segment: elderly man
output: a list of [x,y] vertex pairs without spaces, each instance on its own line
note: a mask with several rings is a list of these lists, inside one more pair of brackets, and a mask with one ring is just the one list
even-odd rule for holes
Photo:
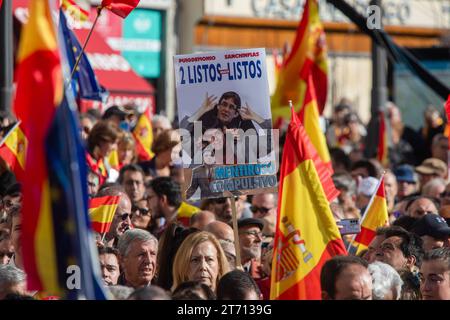
[[10,233],[8,230],[4,229],[0,231],[0,265],[4,264],[8,264],[10,260],[14,254],[14,247],[11,240]]
[[233,229],[227,224],[223,222],[219,221],[214,221],[207,225],[204,230],[211,233],[218,239],[221,246],[224,251],[230,266],[230,270],[234,270],[236,267],[236,252],[234,244],[234,239],[235,241]]
[[434,178],[426,183],[423,187],[422,190],[422,195],[428,197],[439,199],[442,193],[445,191],[446,187],[446,181],[442,178]]
[[372,300],[372,278],[368,269],[368,263],[364,260],[355,256],[335,256],[324,264],[321,271],[320,280],[323,300]]
[[119,203],[115,212],[114,217],[109,230],[105,237],[108,246],[116,247],[118,238],[124,234],[124,232],[128,230],[132,224],[131,223],[131,211],[132,207],[131,202],[124,189],[120,186],[111,186],[100,190],[97,195],[98,197],[109,196],[119,196],[120,198]]
[[125,232],[120,238],[118,245],[119,254],[121,267],[123,272],[121,278],[121,284],[136,288],[142,287],[150,285],[156,271],[156,260],[158,249],[158,240],[151,234],[145,230],[137,229],[133,229]]
[[197,229],[201,230],[205,230],[206,227],[210,224],[216,220],[214,213],[211,212],[206,210],[205,210],[197,212],[190,217],[190,226]]
[[262,276],[260,268],[261,258],[262,244],[263,236],[262,231],[264,227],[264,223],[260,219],[250,218],[242,219],[238,221],[240,252],[242,261],[242,265],[245,271],[247,271],[251,275],[253,279],[257,280],[261,278]]
[[372,294],[373,300],[399,300],[401,296],[401,293],[403,282],[400,276],[397,271],[388,264],[376,261],[370,264],[368,268],[373,280],[373,285]]
[[389,264],[398,272],[406,270],[413,271],[420,265],[424,252],[422,246],[422,240],[416,235],[407,231],[402,228],[390,228],[385,234],[385,239],[376,251],[375,260]]
[[446,178],[447,174],[447,164],[441,160],[436,158],[429,158],[424,160],[420,166],[416,167],[415,171],[419,173],[420,189],[429,181],[435,178]]
[[27,294],[26,287],[26,276],[24,272],[18,268],[11,265],[0,265],[0,300],[2,300],[9,294],[16,294],[25,295]]

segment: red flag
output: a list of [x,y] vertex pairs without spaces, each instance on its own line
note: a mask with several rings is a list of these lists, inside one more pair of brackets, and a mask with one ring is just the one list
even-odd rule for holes
[[136,8],[139,3],[140,0],[103,0],[101,6],[103,8],[105,8],[109,10],[115,14],[123,18],[125,18],[129,15],[132,10]]
[[136,148],[139,160],[144,161],[150,160],[154,155],[151,149],[153,141],[153,132],[152,128],[150,107],[148,107],[144,113],[139,117],[137,124],[133,132],[134,137],[136,142]]
[[110,227],[114,217],[115,212],[118,206],[120,200],[120,196],[105,196],[103,197],[95,198],[91,199],[89,206],[89,211],[91,219],[91,223],[92,229],[99,233],[105,233],[109,232]]
[[6,163],[11,171],[13,171],[18,179],[22,181],[23,177],[24,177],[26,152],[28,141],[20,125],[19,121],[7,134],[0,143],[0,156]]

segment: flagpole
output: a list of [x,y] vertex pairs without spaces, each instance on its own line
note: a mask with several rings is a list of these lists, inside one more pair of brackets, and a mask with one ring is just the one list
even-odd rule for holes
[[[379,180],[376,188],[374,193],[371,198],[368,205],[366,207],[365,211],[363,215],[359,221],[360,226],[361,224],[364,220],[368,212],[368,211],[372,204],[374,200],[378,190],[384,178],[386,171],[383,171],[383,172]],[[347,248],[347,252],[349,252],[350,248],[351,248],[354,241],[357,235],[356,233],[352,238],[352,239]]]
[[70,77],[69,82],[70,83],[75,73],[79,63],[81,59],[87,45],[89,41],[96,24],[103,8],[104,7],[100,6],[97,9],[97,15],[95,19],[87,37],[80,53],[75,63]]
[[242,265],[240,252],[240,248],[238,230],[237,217],[236,202],[234,196],[231,196],[230,199],[231,199],[232,215],[232,219],[234,235],[235,241],[234,242],[236,254],[236,268],[240,270],[242,270]]

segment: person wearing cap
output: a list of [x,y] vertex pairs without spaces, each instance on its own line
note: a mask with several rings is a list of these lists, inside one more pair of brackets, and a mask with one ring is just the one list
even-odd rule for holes
[[109,107],[104,113],[102,117],[102,120],[109,121],[113,122],[118,128],[126,129],[128,132],[130,128],[124,126],[124,122],[128,123],[127,118],[130,114],[129,112],[128,112],[116,105]]
[[417,221],[413,228],[413,232],[419,236],[420,236],[423,241],[423,248],[425,252],[429,251],[433,249],[444,247],[450,247],[450,228],[444,219],[440,216],[436,214],[428,214],[423,217]]
[[398,186],[397,197],[398,202],[413,194],[417,191],[416,188],[417,182],[414,171],[413,167],[405,164],[406,165],[401,165],[396,167],[393,172],[396,178]]
[[261,255],[263,235],[262,231],[264,227],[264,223],[260,219],[252,218],[238,220],[238,227],[240,250],[243,269],[247,272],[256,280],[262,278],[261,261]]
[[440,177],[445,179],[447,175],[447,164],[441,160],[436,158],[429,158],[424,160],[421,165],[416,167],[415,171],[419,174],[420,188],[422,188],[426,183],[434,178]]
[[356,207],[361,210],[363,210],[369,203],[372,196],[376,191],[376,189],[378,185],[378,181],[376,178],[370,177],[366,177],[361,180],[358,186],[356,200]]

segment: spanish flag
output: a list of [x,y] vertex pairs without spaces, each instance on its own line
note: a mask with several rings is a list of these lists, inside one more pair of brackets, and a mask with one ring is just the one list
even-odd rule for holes
[[16,77],[18,81],[14,106],[17,117],[22,120],[22,126],[24,133],[28,138],[28,144],[25,171],[28,173],[23,180],[22,239],[22,246],[24,269],[27,274],[28,290],[44,290],[50,294],[61,295],[56,268],[57,262],[57,256],[55,248],[54,229],[52,218],[51,202],[46,153],[46,137],[57,107],[62,100],[63,88],[63,83],[56,31],[52,18],[49,1],[31,0],[29,6],[29,21],[22,29],[17,62]]
[[89,11],[85,10],[81,7],[73,0],[61,0],[61,7],[63,10],[77,21],[87,21],[89,18]]
[[190,226],[190,218],[195,214],[202,210],[201,209],[188,203],[184,201],[183,201],[177,211],[178,211],[177,220],[182,223],[183,226],[188,227]]
[[90,201],[89,207],[89,211],[91,220],[91,225],[93,230],[101,234],[109,232],[114,215],[117,208],[120,200],[120,196],[106,196],[102,197],[94,198]]
[[383,111],[380,111],[379,116],[379,129],[378,142],[377,155],[377,159],[384,167],[388,167],[389,166],[388,145],[388,139],[385,120],[385,116]]
[[327,166],[331,173],[333,173],[331,159],[326,141],[326,138],[320,126],[319,112],[318,107],[315,88],[312,76],[312,72],[308,76],[308,81],[307,83],[304,104],[299,114],[300,121],[301,121],[307,134],[311,141],[324,164]]
[[133,135],[136,141],[136,149],[139,161],[143,161],[150,160],[154,155],[151,149],[153,141],[153,135],[151,119],[150,106],[145,111],[139,118],[136,126],[133,131]]
[[321,268],[327,260],[336,255],[345,255],[346,251],[337,226],[330,209],[328,200],[323,185],[333,184],[330,175],[326,181],[321,181],[313,160],[317,155],[303,128],[292,109],[292,118],[287,133],[280,172],[278,218],[274,246],[271,281],[271,299],[290,300],[321,299],[320,275]]
[[[80,132],[75,101],[69,89],[63,94],[63,71],[69,68],[62,68],[56,31],[51,12],[57,9],[57,1],[31,0],[29,6],[29,19],[21,33],[17,65],[16,76],[18,82],[14,107],[17,117],[22,120],[22,127],[28,140],[25,168],[26,174],[23,179],[22,238],[23,267],[27,275],[28,291],[36,290],[45,296],[53,295],[71,299],[81,297],[85,299],[106,299],[100,281],[98,259],[87,213],[87,173],[84,150],[79,133]],[[73,272],[73,266],[78,266],[82,271],[78,281],[79,286],[71,287],[68,280],[68,272]]]
[[123,18],[126,18],[130,13],[138,5],[140,0],[103,0],[101,4],[101,8],[106,8],[115,14]]
[[0,143],[0,157],[6,162],[10,169],[10,170],[14,172],[16,176],[21,180],[25,171],[26,150],[28,145],[28,141],[20,126],[20,122],[17,122],[9,131],[6,136]]
[[365,212],[360,221],[361,227],[360,233],[355,236],[349,247],[349,252],[355,252],[357,255],[361,250],[366,249],[375,236],[375,232],[377,228],[384,226],[388,224],[388,214],[384,184],[384,174],[380,181],[377,190],[370,200]]
[[318,110],[319,114],[322,114],[326,102],[327,90],[327,63],[326,42],[324,29],[319,18],[319,12],[317,0],[307,0],[304,7],[303,14],[298,27],[293,47],[288,57],[285,61],[279,73],[276,89],[271,100],[273,120],[275,124],[280,122],[279,117],[289,119],[290,113],[290,109],[288,105],[289,100],[293,101],[294,106],[298,106],[296,112],[303,106],[307,89],[308,75],[311,73],[316,95]]

